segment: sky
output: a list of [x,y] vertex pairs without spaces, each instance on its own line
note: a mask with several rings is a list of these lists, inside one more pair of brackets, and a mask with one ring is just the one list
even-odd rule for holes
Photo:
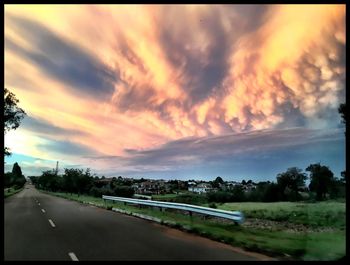
[[345,129],[338,111],[339,104],[345,103],[345,5],[5,5],[5,86],[19,98],[19,105],[27,114],[19,128],[4,134],[4,144],[12,150],[12,156],[5,158],[5,171],[11,171],[14,162],[18,162],[26,176],[40,175],[43,170],[54,169],[58,160],[61,174],[64,168],[89,168],[98,175],[174,179],[193,179],[212,180],[219,176],[226,180],[275,181],[278,173],[285,172],[290,166],[304,169],[313,162],[328,166],[337,177],[345,168]]

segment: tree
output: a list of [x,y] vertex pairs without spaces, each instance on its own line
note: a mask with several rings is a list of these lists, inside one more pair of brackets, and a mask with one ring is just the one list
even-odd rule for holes
[[81,169],[75,169],[73,168],[69,169],[65,168],[64,170],[65,172],[63,176],[63,186],[66,191],[71,193],[76,192],[77,192],[80,194],[80,192],[86,187],[80,186],[85,184],[85,180],[83,180],[83,170]]
[[[296,200],[299,198],[298,192],[300,188],[305,186],[305,182],[307,178],[306,174],[302,173],[302,169],[300,169],[296,167],[291,167],[293,168],[288,168],[286,172],[281,173],[277,175],[277,183],[282,194],[284,194],[284,199],[285,199],[289,198],[288,199]],[[290,190],[290,192],[289,197],[288,195],[288,190]]]
[[48,171],[43,171],[42,175],[38,178],[37,182],[37,186],[42,189],[49,190],[54,192],[60,190],[62,190],[63,182],[63,181],[62,177],[56,175],[56,171],[54,170],[46,170]]
[[[11,92],[6,88],[4,88],[4,131],[5,133],[9,131],[10,130],[14,130],[18,128],[22,119],[23,119],[26,114],[24,110],[18,107],[17,104],[19,101],[12,92]],[[7,156],[11,155],[9,148],[5,147],[4,150],[4,155]]]
[[[339,114],[341,114],[342,120],[342,121],[344,124],[346,126],[346,103],[343,103],[342,105],[341,103],[338,109]],[[342,175],[341,182],[342,180],[345,184],[346,175],[346,171],[342,171],[344,172],[341,172],[341,177]],[[346,134],[346,127],[345,128],[345,136]]]
[[65,172],[63,176],[63,189],[66,191],[71,193],[76,192],[78,193],[78,197],[81,194],[88,193],[91,189],[94,184],[98,182],[97,180],[94,180],[94,178],[91,174],[89,168],[86,169],[85,174],[83,170],[84,169],[75,169],[73,168],[69,169],[65,168],[64,170]]
[[342,120],[343,124],[344,122],[345,127],[345,131],[344,133],[346,137],[346,103],[342,103],[341,105],[340,103],[338,110],[339,114],[341,114]]
[[6,172],[4,175],[4,184],[5,188],[8,188],[12,186],[12,182],[13,178],[12,172]]
[[342,121],[346,126],[346,103],[342,103],[341,105],[340,103],[338,110],[338,111],[340,115],[341,113]]
[[212,182],[212,187],[215,188],[220,188],[220,185],[224,183],[223,179],[219,176]]
[[16,161],[13,166],[12,172],[12,176],[11,185],[13,185],[17,187],[18,188],[23,187],[26,181],[24,176],[23,175],[20,167]]
[[282,199],[283,199],[282,193],[278,184],[268,181],[261,181],[263,182],[258,182],[257,185],[256,189],[248,193],[247,194],[247,199],[250,201],[258,201],[269,202],[278,201]]
[[10,149],[8,147],[4,147],[4,155],[6,156],[10,156],[11,154]]
[[263,194],[262,199],[263,202],[274,202],[278,201],[280,197],[280,193],[279,189],[278,184],[272,183],[266,185],[266,188]]
[[32,184],[36,186],[38,182],[39,177],[35,176],[30,176],[29,179],[31,180]]
[[341,181],[344,185],[346,182],[346,171],[342,171],[341,174],[340,182]]
[[236,185],[236,187],[235,185],[232,191],[232,200],[236,202],[241,202],[245,200],[245,195],[243,189],[244,188],[240,185]]
[[322,200],[325,198],[326,194],[330,192],[335,180],[333,172],[326,166],[321,166],[320,163],[316,163],[318,164],[312,164],[307,167],[306,170],[310,172],[310,183],[309,187],[310,191],[312,191],[316,192],[316,199],[318,200]]
[[13,166],[12,173],[15,178],[18,178],[22,176],[22,172],[20,167],[16,161]]
[[78,194],[83,193],[88,193],[88,192],[91,188],[93,184],[93,177],[92,177],[90,168],[87,168],[84,174],[79,174],[78,181],[77,179]]

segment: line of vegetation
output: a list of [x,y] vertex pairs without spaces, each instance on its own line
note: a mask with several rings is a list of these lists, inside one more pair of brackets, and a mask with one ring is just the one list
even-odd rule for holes
[[[19,126],[20,124],[22,119],[26,116],[26,112],[16,104],[20,101],[16,98],[15,94],[5,87],[4,90],[4,117],[3,115],[4,123],[4,134],[6,135],[7,132],[11,130],[16,130]],[[10,156],[11,154],[10,148],[4,146],[4,156]]]
[[[288,168],[286,172],[278,174],[276,178],[276,182],[265,181],[253,184],[251,180],[243,184],[244,180],[242,181],[242,185],[227,186],[220,176],[211,182],[212,190],[208,192],[200,194],[196,194],[187,190],[186,185],[180,190],[175,191],[178,194],[156,195],[152,195],[152,199],[159,200],[200,205],[207,203],[212,207],[217,207],[215,203],[240,202],[272,202],[303,201],[314,202],[340,198],[345,199],[345,170],[340,179],[336,178],[331,170],[326,166],[318,164],[312,164],[305,169],[310,172],[310,185],[306,187],[305,182],[308,177],[302,170],[296,167]],[[37,177],[34,176],[30,177],[34,185],[38,188],[54,192],[59,191],[90,195],[99,197],[103,194],[108,195],[126,197],[132,197],[135,192],[135,184],[142,183],[143,179],[125,179],[121,177],[115,178],[115,177],[110,180],[104,179],[90,173],[90,169],[82,170],[84,169],[64,168],[64,175],[59,175],[53,170],[44,171],[41,176]],[[249,190],[244,190],[245,184],[254,186]]]
[[5,188],[4,191],[4,198],[6,198],[11,196],[23,190],[24,188],[22,187],[17,189],[15,188]]
[[315,203],[303,202],[280,202],[266,203],[252,202],[230,203],[218,204],[217,208],[225,210],[236,211],[242,211],[245,215],[246,218],[253,218],[283,222],[287,222],[293,224],[299,224],[309,226],[313,228],[322,227],[329,227],[341,230],[345,230],[346,224],[346,206],[344,202],[333,201],[329,200],[330,201],[323,201]]
[[72,194],[75,193],[79,196],[84,195],[88,195],[96,197],[100,197],[103,195],[107,195],[125,197],[131,197],[135,194],[130,182],[129,182],[114,178],[116,180],[106,184],[102,179],[97,176],[92,174],[89,168],[84,171],[83,169],[65,168],[62,176],[59,175],[53,170],[44,171],[40,177],[32,176],[29,177],[36,188],[49,191],[56,192],[67,192]]
[[4,196],[5,198],[10,196],[22,190],[26,181],[25,177],[24,176],[18,163],[15,163],[13,166],[12,172],[8,172],[4,174]]

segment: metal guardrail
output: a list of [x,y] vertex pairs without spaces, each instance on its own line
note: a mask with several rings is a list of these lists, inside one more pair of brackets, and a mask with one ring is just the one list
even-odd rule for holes
[[177,203],[157,201],[147,200],[134,199],[122,197],[116,197],[112,196],[102,195],[103,200],[110,200],[142,205],[146,205],[155,207],[176,209],[190,212],[190,214],[193,212],[211,216],[213,216],[232,220],[236,223],[240,224],[244,222],[244,216],[242,212],[238,211],[229,211],[193,205],[181,203]]

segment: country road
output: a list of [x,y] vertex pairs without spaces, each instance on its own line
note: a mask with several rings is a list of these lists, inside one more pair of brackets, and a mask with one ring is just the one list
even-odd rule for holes
[[243,251],[221,243],[153,223],[149,221],[91,206],[44,194],[38,191],[31,185],[27,185],[24,190],[4,200],[4,260],[136,260],[263,260],[268,258],[262,255]]

